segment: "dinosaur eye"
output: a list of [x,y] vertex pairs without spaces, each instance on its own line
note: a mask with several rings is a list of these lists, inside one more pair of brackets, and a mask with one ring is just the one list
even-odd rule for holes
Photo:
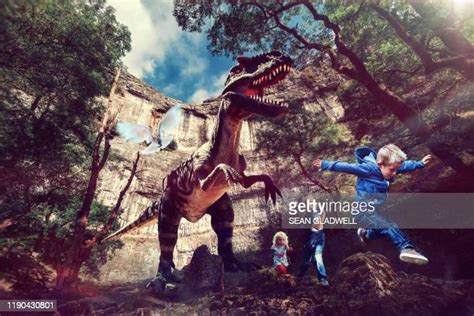
[[242,71],[242,67],[239,65],[235,65],[237,66],[232,67],[230,71],[231,73],[236,74],[240,73]]

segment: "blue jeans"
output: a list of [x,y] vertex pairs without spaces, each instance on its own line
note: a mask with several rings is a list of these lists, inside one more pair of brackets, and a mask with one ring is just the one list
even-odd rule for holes
[[299,271],[298,276],[303,276],[311,264],[315,265],[319,280],[326,279],[327,276],[322,256],[323,254],[325,240],[324,231],[319,231],[317,232],[311,232],[310,238],[308,242],[304,245],[303,250],[303,262]]
[[407,248],[414,248],[413,244],[408,238],[405,233],[400,230],[397,224],[391,221],[376,211],[372,212],[368,212],[360,213],[357,217],[358,224],[363,227],[366,227],[366,237],[369,241],[383,237],[387,238],[400,250]]

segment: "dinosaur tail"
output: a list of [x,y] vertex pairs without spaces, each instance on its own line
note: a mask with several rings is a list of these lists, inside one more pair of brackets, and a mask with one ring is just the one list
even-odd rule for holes
[[115,239],[127,233],[134,231],[139,228],[153,224],[157,221],[159,213],[160,208],[160,204],[157,200],[145,209],[145,210],[136,220],[108,236],[102,240],[102,242],[109,241],[107,240]]

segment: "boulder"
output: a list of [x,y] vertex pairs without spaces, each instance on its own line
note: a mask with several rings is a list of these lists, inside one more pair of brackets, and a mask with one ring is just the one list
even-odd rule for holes
[[337,272],[331,280],[333,287],[330,294],[324,303],[324,310],[331,314],[340,314],[349,312],[357,314],[374,314],[395,315],[456,314],[469,312],[472,307],[468,307],[469,295],[465,295],[472,292],[474,281],[449,281],[433,279],[417,274],[409,274],[395,271],[387,258],[379,254],[367,252],[354,254],[341,262]]
[[190,264],[183,268],[183,285],[188,288],[190,288],[199,293],[204,294],[209,291],[221,291],[224,289],[223,274],[224,273],[222,260],[220,256],[211,254],[208,247],[205,244],[196,249],[191,260]]

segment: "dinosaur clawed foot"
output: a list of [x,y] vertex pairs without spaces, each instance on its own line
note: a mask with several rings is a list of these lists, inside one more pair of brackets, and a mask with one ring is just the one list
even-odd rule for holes
[[150,289],[157,295],[168,294],[173,291],[176,287],[175,283],[180,283],[182,282],[180,278],[173,274],[173,271],[175,267],[173,261],[169,264],[164,264],[160,263],[160,267],[157,276],[150,281],[146,284],[146,288]]
[[280,191],[275,185],[270,177],[267,177],[264,182],[265,186],[265,202],[267,203],[270,196],[274,206],[276,203],[277,195],[279,195],[282,199],[282,195]]
[[147,283],[145,287],[152,290],[153,293],[158,296],[167,295],[173,293],[177,288],[176,283],[181,283],[181,280],[175,276],[171,273],[166,276],[162,273],[159,273],[157,276]]

